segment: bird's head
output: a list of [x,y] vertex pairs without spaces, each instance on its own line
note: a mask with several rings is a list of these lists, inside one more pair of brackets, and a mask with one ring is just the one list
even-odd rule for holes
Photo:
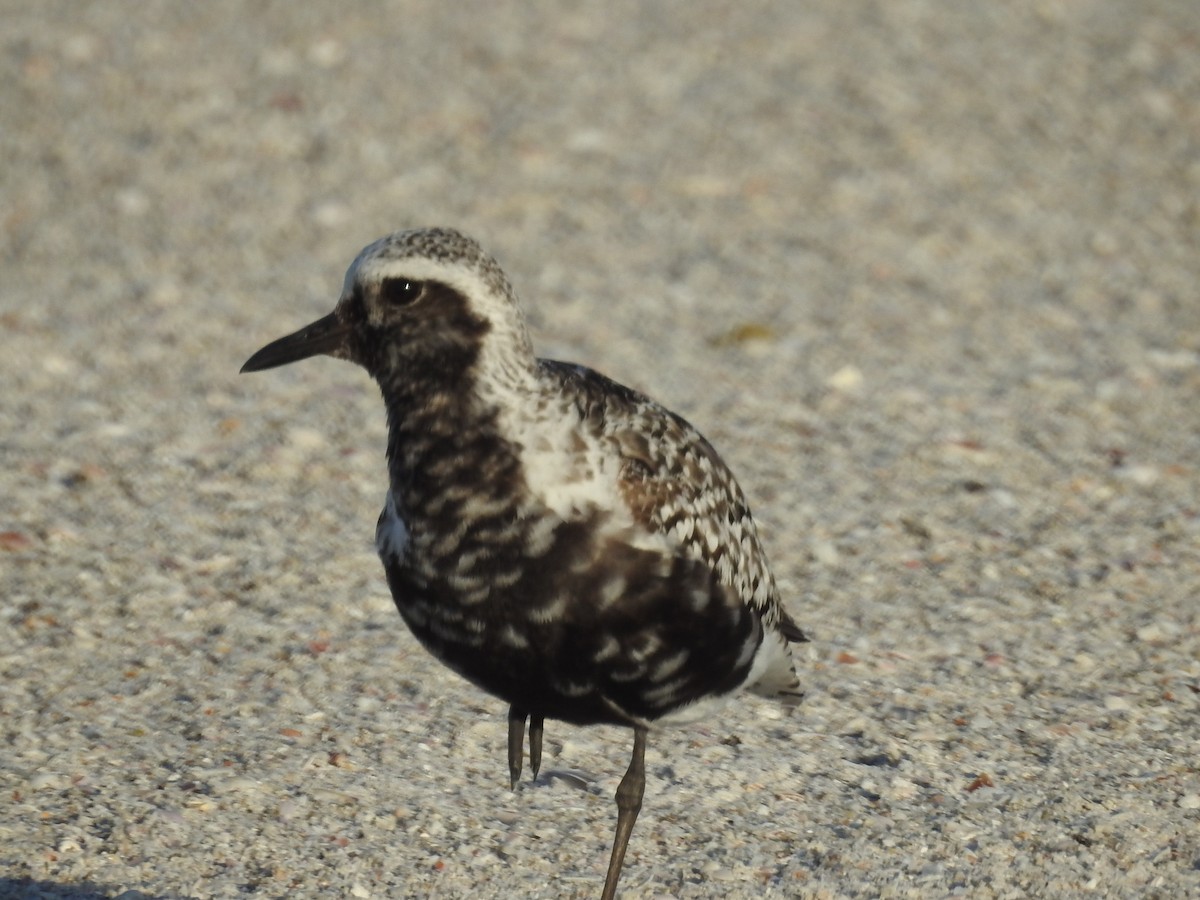
[[494,365],[521,367],[532,361],[532,352],[513,290],[498,264],[472,239],[451,229],[436,228],[396,232],[373,243],[361,252],[348,269],[340,299],[332,313],[260,349],[243,366],[241,372],[260,371],[322,354],[352,361],[364,367],[382,385],[418,377],[441,381],[462,379],[478,366],[486,354]]

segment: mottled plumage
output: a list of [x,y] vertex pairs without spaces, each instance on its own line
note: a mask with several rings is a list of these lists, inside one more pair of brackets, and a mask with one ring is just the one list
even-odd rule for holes
[[391,234],[363,250],[346,274],[342,297],[331,315],[258,351],[242,370],[258,370],[324,353],[359,363],[377,380],[387,406],[389,489],[375,538],[397,609],[423,646],[458,673],[510,705],[510,774],[520,775],[523,725],[530,718],[530,755],[535,775],[540,762],[542,718],[634,728],[635,756],[618,792],[618,830],[604,895],[612,897],[645,782],[641,763],[646,731],[660,723],[696,719],[742,687],[793,705],[801,696],[788,644],[805,638],[784,611],[743,493],[717,453],[689,423],[644,396],[581,366],[536,359],[512,288],[500,268],[475,242],[453,230],[429,229]]

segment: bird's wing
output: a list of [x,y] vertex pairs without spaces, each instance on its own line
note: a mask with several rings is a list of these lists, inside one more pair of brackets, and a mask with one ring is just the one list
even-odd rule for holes
[[709,565],[718,583],[731,588],[771,627],[789,641],[808,640],[782,606],[746,500],[734,476],[709,442],[687,421],[643,395],[585,367],[543,359],[543,370],[570,387],[579,401],[583,420],[594,432],[615,445],[622,461],[618,486],[636,522],[650,533],[663,535],[686,556]]
[[[635,719],[652,720],[711,696],[724,694],[743,684],[760,662],[751,689],[793,705],[802,695],[786,643],[806,638],[784,611],[742,491],[715,449],[687,422],[641,394],[581,366],[542,361],[543,371],[554,383],[556,395],[572,397],[585,430],[614,450],[620,461],[616,484],[633,521],[629,533],[612,532],[599,552],[609,570],[622,572],[620,599],[574,606],[575,614],[586,619],[579,659],[604,660],[607,671],[599,690],[609,704]],[[668,554],[650,547],[659,540]]]

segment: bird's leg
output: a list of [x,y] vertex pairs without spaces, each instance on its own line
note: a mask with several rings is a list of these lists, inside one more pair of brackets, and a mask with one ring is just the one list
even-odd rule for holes
[[601,900],[614,900],[617,886],[632,829],[641,808],[645,785],[644,755],[647,732],[645,728],[637,727],[634,731],[634,745],[630,764],[616,791],[618,814],[616,830],[611,858]]
[[529,755],[532,774],[535,781],[540,769],[542,752],[543,725],[544,721],[542,715],[531,714],[529,722]]
[[[523,740],[527,713],[514,706],[510,706],[508,717],[508,760],[510,775],[510,786],[514,791],[521,775],[523,756]],[[536,717],[535,721],[539,727],[538,734],[540,752],[540,729],[541,719]],[[531,729],[531,763],[532,761],[532,750],[533,734]]]

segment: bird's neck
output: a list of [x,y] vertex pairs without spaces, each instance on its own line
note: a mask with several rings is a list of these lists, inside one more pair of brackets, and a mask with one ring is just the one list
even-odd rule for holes
[[445,496],[462,495],[468,488],[475,496],[494,495],[513,488],[521,479],[518,447],[504,434],[500,411],[515,398],[532,398],[536,382],[533,372],[516,367],[497,378],[495,372],[469,372],[456,379],[428,379],[416,374],[383,387],[388,416],[388,467],[393,496],[406,514],[419,517],[427,510],[446,507]]

